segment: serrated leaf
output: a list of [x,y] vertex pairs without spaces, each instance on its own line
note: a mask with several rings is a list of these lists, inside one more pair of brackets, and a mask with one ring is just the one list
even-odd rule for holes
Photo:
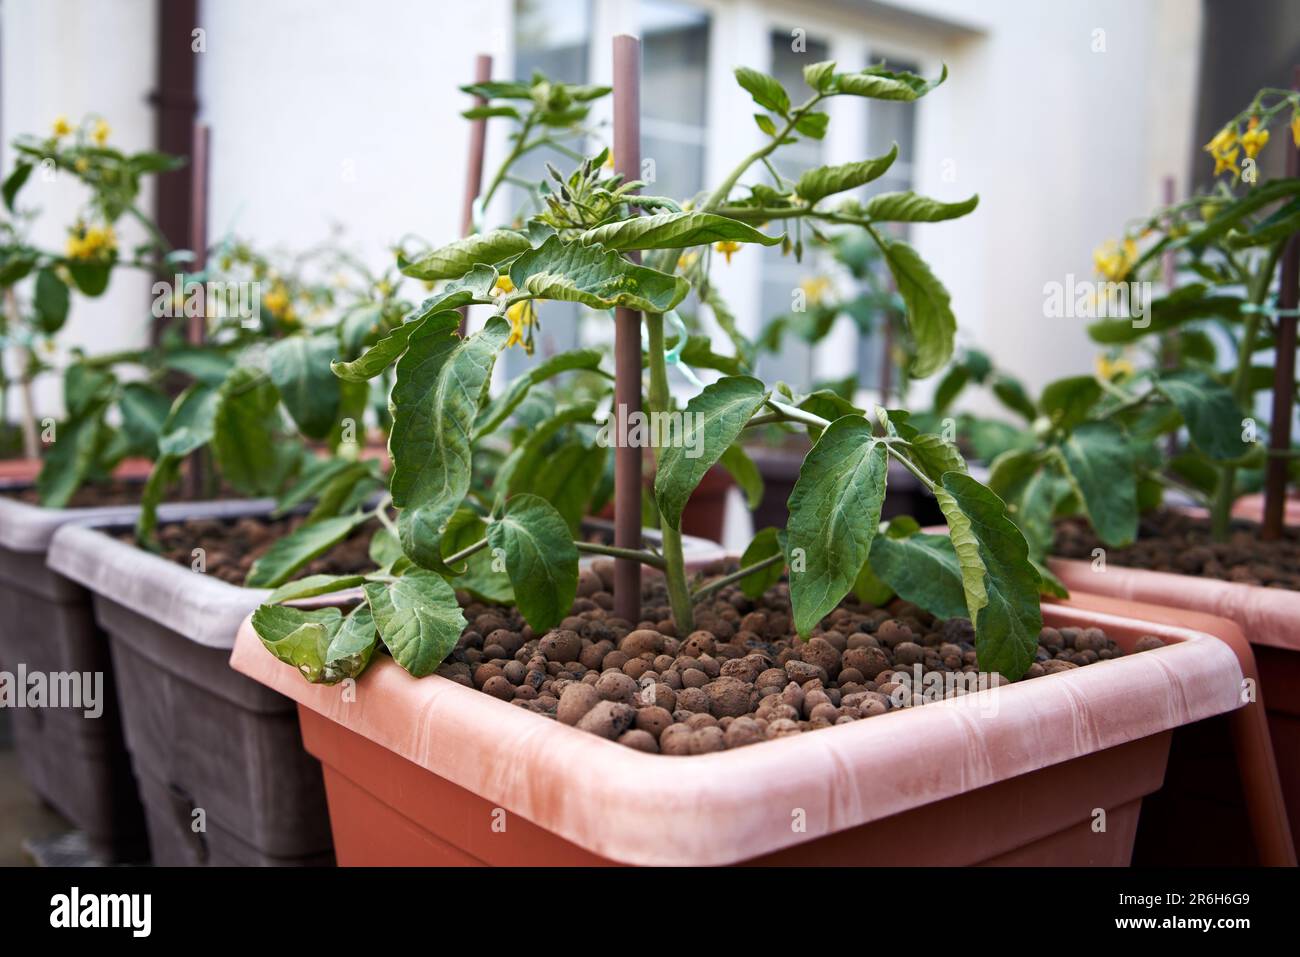
[[796,186],[797,195],[810,204],[814,204],[826,196],[855,189],[879,177],[891,167],[899,152],[895,143],[889,152],[877,158],[831,166],[825,166],[806,171],[800,177]]
[[719,463],[729,474],[744,494],[747,507],[751,510],[757,509],[762,500],[765,488],[762,476],[758,468],[740,444],[730,445],[720,458]]
[[745,223],[711,213],[696,211],[684,211],[641,216],[590,229],[578,236],[583,245],[598,245],[608,250],[623,251],[636,250],[677,249],[727,241],[773,246],[780,244],[785,236],[769,236]]
[[454,648],[466,624],[452,588],[439,574],[422,569],[412,569],[390,584],[369,582],[364,589],[379,635],[397,663],[416,678],[431,674]]
[[488,302],[498,277],[496,269],[488,264],[474,267],[462,278],[447,284],[441,292],[427,299],[399,325],[356,359],[345,362],[335,360],[330,365],[335,376],[350,381],[366,381],[378,375],[400,356],[407,346],[410,337],[426,323],[443,321],[448,313],[473,302]]
[[869,563],[876,575],[900,597],[941,618],[967,617],[968,613],[961,567],[951,541],[946,535],[917,533],[905,538],[895,538],[888,535],[878,535],[872,544]]
[[298,570],[348,537],[355,529],[369,520],[369,516],[361,513],[331,517],[300,526],[294,531],[276,540],[251,566],[244,585],[250,588],[274,588],[283,584]]
[[1136,536],[1138,520],[1136,496],[1136,474],[1132,451],[1124,433],[1112,423],[1097,421],[1081,423],[1060,446],[1070,483],[1079,496],[1096,533],[1108,545],[1116,547],[1131,544]]
[[534,386],[567,371],[598,369],[602,355],[598,349],[581,349],[557,354],[539,363],[509,383],[504,392],[485,407],[475,423],[474,438],[475,442],[494,431],[506,421]]
[[542,299],[577,302],[595,309],[608,309],[621,306],[637,310],[663,313],[675,307],[689,292],[689,285],[685,279],[633,264],[615,252],[596,245],[563,242],[558,235],[550,237],[539,247],[521,255],[511,264],[510,277],[516,289],[526,291]]
[[508,499],[503,517],[488,526],[488,539],[493,550],[501,550],[514,593],[517,606],[534,631],[539,634],[559,624],[569,613],[576,595],[579,557],[569,526],[562,516],[545,500],[533,495],[523,494]]
[[748,67],[741,66],[734,69],[734,74],[740,86],[747,91],[758,105],[783,116],[787,114],[790,108],[789,96],[782,86],[774,77]]
[[275,387],[263,372],[250,368],[240,367],[232,371],[218,391],[210,444],[216,464],[223,478],[236,488],[250,494],[269,494],[277,489],[283,477],[277,465],[277,441],[274,429],[278,416],[279,396]]
[[531,248],[528,237],[524,233],[507,229],[498,229],[483,233],[475,234],[426,253],[414,261],[401,264],[402,275],[428,281],[459,278],[478,265],[496,265]]
[[908,322],[915,346],[915,355],[909,373],[916,378],[924,378],[940,370],[951,359],[956,328],[956,321],[951,309],[949,293],[915,250],[901,240],[886,240],[885,256],[899,293],[904,300]]
[[790,517],[787,532],[787,563],[790,568],[790,593],[796,629],[804,637],[848,594],[868,556],[880,521],[880,511],[886,488],[887,460],[886,447],[872,435],[871,426],[862,416],[850,415],[837,419],[828,426],[805,459],[788,502]]
[[974,195],[966,200],[950,203],[942,202],[908,191],[882,193],[871,197],[864,206],[864,212],[871,220],[895,222],[938,222],[961,217],[973,211],[978,204],[978,195]]
[[[740,567],[744,568],[782,553],[782,547],[777,528],[767,527],[757,533],[744,551],[740,559]],[[737,584],[745,595],[752,600],[757,600],[773,585],[780,581],[785,566],[779,561],[765,568],[754,572],[740,579]]]
[[836,61],[828,60],[806,65],[803,69],[803,77],[808,86],[819,92],[827,92],[833,80]]
[[363,584],[366,580],[365,575],[341,575],[319,574],[306,577],[283,585],[275,589],[266,599],[266,604],[276,604],[353,588]]
[[1193,442],[1206,455],[1218,460],[1233,460],[1249,452],[1250,445],[1242,441],[1241,433],[1243,414],[1230,390],[1203,373],[1189,370],[1163,374],[1154,380],[1154,387],[1174,404],[1181,415]]
[[406,555],[419,564],[436,567],[441,564],[438,543],[441,528],[459,506],[469,488],[472,463],[470,435],[491,376],[493,365],[508,335],[509,323],[494,316],[481,331],[463,340],[456,335],[457,313],[440,314],[411,335],[407,350],[397,364],[396,380],[390,398],[393,422],[389,445],[394,464],[389,485],[394,505],[403,510],[398,520]]
[[276,341],[267,350],[270,378],[278,390],[285,407],[303,434],[313,439],[323,439],[328,435],[338,419],[341,397],[339,382],[331,371],[331,363],[337,350],[333,337],[294,335]]
[[948,76],[945,63],[939,77],[933,80],[928,80],[906,71],[891,71],[880,67],[867,69],[858,73],[835,75],[832,90],[844,94],[861,96],[884,100],[911,101],[924,95],[944,82]]
[[1040,576],[1028,558],[1028,547],[1021,532],[1007,517],[1003,501],[969,475],[949,472],[936,496],[949,523],[950,536],[961,570],[968,613],[975,626],[978,663],[983,671],[996,671],[1013,680],[1023,675],[1034,659],[1042,623],[1039,601]]
[[770,394],[759,380],[745,376],[728,376],[708,386],[687,404],[682,420],[681,434],[661,453],[655,479],[655,495],[663,520],[672,528],[680,528],[681,515],[691,494],[707,472],[736,440],[749,420]]

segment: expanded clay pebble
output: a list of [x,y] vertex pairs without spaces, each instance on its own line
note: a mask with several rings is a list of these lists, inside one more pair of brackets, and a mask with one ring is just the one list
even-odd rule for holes
[[[512,610],[465,604],[469,626],[437,673],[530,711],[645,752],[672,755],[702,754],[850,723],[889,712],[918,665],[924,673],[977,671],[973,627],[964,619],[937,620],[902,600],[881,609],[846,599],[805,642],[792,635],[788,585],[778,583],[755,603],[734,586],[722,589],[697,607],[697,629],[680,640],[673,634],[662,581],[646,583],[642,622],[634,625],[614,617],[605,605],[580,594],[561,625],[537,637]],[[1098,628],[1044,627],[1039,634],[1037,656],[1024,678],[1047,676],[1125,654]],[[612,561],[606,571],[589,571],[585,587],[593,595],[610,594]],[[1135,642],[1137,652],[1164,646],[1159,638],[1147,634]],[[989,675],[989,684],[1006,683],[999,675]],[[913,693],[913,704],[926,704],[922,695]]]

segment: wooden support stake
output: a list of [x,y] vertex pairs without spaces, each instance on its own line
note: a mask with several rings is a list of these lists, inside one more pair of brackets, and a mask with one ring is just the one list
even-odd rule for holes
[[[194,127],[191,166],[191,185],[190,246],[195,258],[190,267],[191,272],[201,272],[206,268],[208,228],[208,180],[210,149],[210,127],[204,123],[196,123]],[[202,450],[197,450],[188,456],[184,469],[184,487],[189,499],[196,500],[205,497],[205,463]],[[187,340],[191,346],[202,347],[206,337],[206,296],[203,314],[190,317],[187,326]],[[179,295],[184,298],[184,290],[178,290]]]
[[[615,421],[618,438],[615,444],[615,545],[620,548],[641,549],[642,497],[642,450],[627,443],[630,415],[640,411],[642,402],[641,315],[638,311],[619,307],[615,313]],[[640,101],[641,55],[639,38],[620,34],[613,39],[613,98],[615,170],[627,180],[638,180],[640,173]],[[641,617],[641,569],[639,561],[615,558],[615,614],[635,626]],[[639,262],[639,253],[630,253],[629,258]]]
[[[1282,537],[1290,449],[1294,408],[1297,337],[1297,318],[1295,311],[1300,300],[1300,233],[1295,233],[1288,240],[1282,258],[1278,306],[1280,314],[1276,318],[1275,357],[1270,436],[1270,457],[1266,465],[1264,519],[1260,537],[1265,540],[1276,540]],[[1300,176],[1300,149],[1287,143],[1286,176],[1292,178]],[[1295,66],[1293,75],[1292,89],[1300,89],[1300,66]]]
[[[487,118],[480,118],[471,121],[468,162],[461,223],[461,236],[469,236],[473,229],[473,211],[482,187],[482,175],[484,162]],[[474,83],[479,84],[490,82],[492,70],[492,57],[487,54],[480,54],[476,56]],[[461,310],[460,332],[462,336],[466,333],[469,310],[469,306],[463,306]],[[475,96],[475,106],[483,106],[487,102],[485,97]]]

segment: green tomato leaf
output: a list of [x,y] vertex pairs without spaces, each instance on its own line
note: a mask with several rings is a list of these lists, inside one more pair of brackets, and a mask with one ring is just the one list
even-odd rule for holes
[[1102,388],[1094,376],[1075,376],[1054,381],[1045,387],[1039,402],[1039,410],[1058,428],[1068,432],[1084,421],[1102,396]]
[[268,349],[269,373],[287,410],[303,434],[313,439],[322,439],[329,435],[338,418],[341,399],[339,380],[331,373],[331,364],[337,348],[333,337],[294,335],[276,341]]
[[533,387],[567,371],[598,369],[602,354],[598,349],[582,349],[557,354],[542,361],[509,383],[504,392],[485,407],[475,423],[473,441],[477,441],[494,431],[507,420]]
[[[448,569],[456,574],[454,585],[457,590],[462,590],[483,601],[496,604],[515,604],[514,592],[503,564],[497,561],[490,549],[479,551],[466,560],[463,569]],[[442,538],[442,554],[444,559],[459,551],[487,538],[487,524],[471,509],[462,506],[452,517]]]
[[266,648],[277,658],[294,667],[308,682],[317,683],[322,681],[330,641],[342,628],[343,616],[338,608],[307,610],[264,603],[252,614],[251,624]]
[[508,499],[503,517],[488,526],[488,540],[493,551],[503,558],[519,610],[538,635],[559,624],[569,613],[576,595],[579,557],[568,523],[548,502],[536,496],[524,494]]
[[1020,678],[1033,662],[1042,625],[1039,601],[1040,576],[1028,557],[1028,546],[1021,532],[1007,516],[1003,501],[969,475],[949,472],[936,496],[949,524],[950,536],[961,570],[967,610],[975,628],[979,667],[986,671],[996,671],[1013,680]]
[[808,86],[819,92],[826,92],[830,87],[833,81],[836,61],[828,60],[806,65],[803,69],[803,77]]
[[542,299],[578,302],[594,309],[608,309],[619,306],[650,312],[666,312],[678,304],[689,292],[689,285],[685,279],[633,264],[615,252],[596,245],[563,242],[558,235],[552,235],[539,247],[522,254],[512,263],[509,274],[514,287]]
[[887,171],[897,158],[898,148],[895,143],[889,152],[878,158],[832,166],[825,166],[805,171],[800,177],[796,186],[796,194],[811,205],[827,196],[855,189],[877,178]]
[[663,520],[671,527],[680,529],[681,515],[691,494],[707,472],[740,435],[748,421],[766,400],[769,394],[759,380],[745,376],[728,376],[710,385],[688,402],[683,416],[681,434],[670,437],[670,446],[662,450],[655,480],[655,495]]
[[755,464],[740,444],[733,444],[726,449],[719,460],[719,464],[727,471],[745,496],[747,507],[752,511],[761,503],[765,487],[762,476]]
[[876,221],[903,222],[938,222],[961,217],[973,211],[978,203],[978,194],[964,201],[945,203],[908,191],[883,193],[871,197],[865,204],[864,211],[869,218]]
[[790,592],[797,633],[804,637],[836,607],[853,586],[869,554],[880,520],[880,511],[886,488],[887,448],[873,436],[870,424],[862,416],[848,415],[831,422],[805,459],[788,503],[790,515],[786,554],[790,572]]
[[1219,460],[1231,460],[1239,458],[1249,451],[1250,445],[1241,440],[1243,414],[1230,390],[1204,373],[1187,370],[1160,375],[1154,382],[1154,387],[1178,408],[1194,444],[1209,457]]
[[493,316],[481,331],[463,340],[456,333],[458,314],[439,314],[411,336],[407,350],[397,364],[396,379],[389,401],[394,419],[389,444],[393,460],[390,488],[394,505],[403,510],[399,519],[404,550],[416,564],[437,567],[442,563],[438,543],[442,528],[468,492],[472,467],[470,435],[490,380],[492,368],[509,332],[508,322]]
[[951,309],[949,293],[915,250],[901,240],[886,240],[885,256],[899,293],[905,303],[908,322],[915,345],[915,355],[909,373],[916,378],[924,378],[940,370],[952,356],[956,321]]
[[451,586],[439,574],[416,568],[389,584],[370,582],[365,585],[366,596],[379,634],[396,662],[416,678],[431,674],[454,648],[467,624]]
[[[277,460],[278,449],[275,428],[278,418],[279,394],[265,374],[252,368],[237,367],[227,378],[218,391],[210,443],[215,462],[223,478],[236,488],[250,494],[271,494],[278,488],[283,475]],[[166,451],[175,453],[175,447],[169,442]]]
[[1116,547],[1131,544],[1136,536],[1138,521],[1136,494],[1136,473],[1132,450],[1123,432],[1116,426],[1108,422],[1097,421],[1081,423],[1059,447],[1070,483],[1077,493],[1097,535],[1107,544]]
[[[758,532],[740,557],[740,567],[744,568],[779,554],[782,550],[778,529],[767,527]],[[740,579],[737,583],[744,594],[752,600],[757,600],[773,585],[780,580],[785,566],[775,561],[772,565],[754,572]]]
[[365,575],[339,575],[319,574],[306,577],[283,585],[273,591],[266,599],[267,604],[276,604],[348,589],[362,585],[366,580]]
[[45,268],[37,271],[33,301],[36,325],[43,333],[50,334],[58,332],[64,324],[68,316],[70,295],[68,288],[52,269]]
[[669,249],[677,249],[708,244],[721,241],[732,241],[770,246],[780,245],[785,234],[773,237],[737,220],[706,212],[684,211],[641,216],[588,230],[579,236],[579,242],[588,245],[595,244],[614,251]]
[[891,71],[881,67],[869,68],[858,73],[834,75],[831,92],[886,100],[911,101],[923,96],[944,82],[947,77],[946,63],[939,77],[933,80],[928,80],[906,71]]
[[774,77],[748,67],[741,66],[734,69],[734,74],[740,86],[747,91],[759,106],[783,116],[787,114],[790,108],[790,100],[788,94],[782,86]]
[[941,618],[968,617],[962,570],[952,543],[948,536],[917,533],[908,537],[896,538],[889,535],[878,535],[872,543],[869,565],[876,575],[900,597]]
[[278,539],[251,565],[245,584],[248,588],[274,588],[283,584],[299,569],[347,538],[352,531],[370,519],[362,512],[349,515],[332,517],[300,526],[294,531]]
[[414,261],[399,264],[403,275],[427,281],[459,278],[478,265],[493,266],[530,249],[530,242],[524,233],[506,229],[497,229],[485,233],[475,234],[429,252]]

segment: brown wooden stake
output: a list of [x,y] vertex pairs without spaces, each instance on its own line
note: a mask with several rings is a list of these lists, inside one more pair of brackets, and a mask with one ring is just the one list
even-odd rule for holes
[[[484,161],[487,122],[485,117],[471,121],[469,152],[461,222],[461,236],[469,236],[473,228],[473,209],[482,187],[482,176]],[[492,57],[487,54],[480,54],[476,56],[474,83],[479,84],[490,82],[492,70]],[[465,335],[470,307],[464,305],[461,309],[460,334]],[[487,101],[483,96],[475,96],[474,106],[484,106]]]
[[[618,307],[615,312],[615,423],[618,429],[615,447],[615,547],[631,549],[641,548],[642,450],[625,442],[629,432],[629,416],[640,411],[642,402],[641,316],[638,311]],[[613,39],[613,101],[615,170],[627,180],[639,179],[641,156],[640,131],[640,101],[641,55],[639,38],[620,34]],[[639,561],[615,558],[615,614],[634,625],[641,619],[641,569]],[[628,257],[639,262],[639,254],[631,253]]]
[[[195,256],[189,271],[196,274],[206,269],[208,226],[208,179],[210,148],[210,127],[204,123],[196,123],[194,127],[191,166],[191,185],[190,246]],[[192,500],[204,497],[205,465],[202,450],[195,450],[186,460],[184,472],[185,491]],[[205,308],[202,314],[190,317],[187,326],[187,340],[191,346],[202,347],[206,336],[206,297],[204,297]],[[185,294],[184,289],[177,291],[183,299]]]
[[[1177,368],[1179,360],[1179,351],[1175,332],[1171,331],[1163,337],[1161,344],[1162,366],[1167,369]],[[1162,255],[1162,278],[1166,294],[1173,291],[1176,274],[1175,252],[1168,248]],[[1176,187],[1174,176],[1166,176],[1163,180],[1163,199],[1165,206],[1172,206],[1175,200]],[[1178,454],[1179,448],[1178,434],[1176,430],[1167,435],[1166,446],[1167,455],[1171,458]]]
[[[1266,466],[1264,519],[1260,538],[1267,540],[1279,539],[1282,535],[1294,406],[1297,335],[1297,317],[1294,313],[1300,300],[1300,232],[1288,239],[1282,258],[1276,330],[1272,411],[1270,422],[1270,457]],[[1289,143],[1287,149],[1286,174],[1290,178],[1300,177],[1300,149]],[[1300,91],[1300,66],[1295,66],[1292,87]]]

